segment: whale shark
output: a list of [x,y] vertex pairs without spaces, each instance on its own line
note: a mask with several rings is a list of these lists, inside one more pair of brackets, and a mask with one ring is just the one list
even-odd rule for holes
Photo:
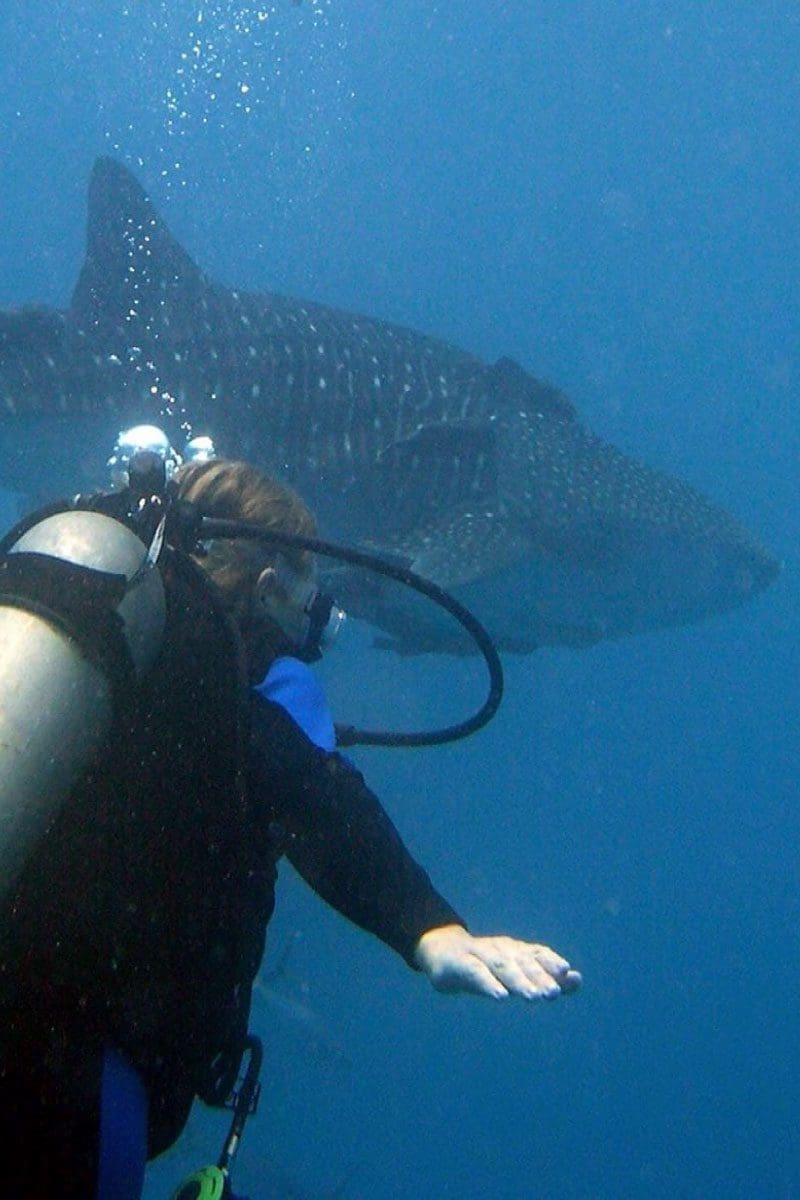
[[[0,484],[26,493],[77,491],[81,470],[96,470],[121,427],[142,422],[158,423],[176,443],[189,434],[209,433],[223,454],[250,460],[291,484],[314,508],[324,535],[379,552],[442,585],[474,608],[502,650],[525,654],[544,644],[583,645],[705,618],[744,603],[776,578],[780,566],[769,549],[734,516],[686,483],[629,457],[590,431],[567,396],[507,357],[490,364],[462,348],[409,328],[300,299],[225,286],[207,275],[177,240],[134,175],[122,163],[106,156],[95,161],[89,185],[86,256],[68,308],[29,306],[0,312]],[[403,654],[469,649],[458,630],[397,588],[344,566],[327,570],[338,600],[377,627],[377,640]]]

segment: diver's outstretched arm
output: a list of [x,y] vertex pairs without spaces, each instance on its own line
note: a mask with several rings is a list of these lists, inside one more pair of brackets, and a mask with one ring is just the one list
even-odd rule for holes
[[544,998],[551,999],[579,989],[583,977],[563,958],[546,945],[527,942],[504,935],[476,937],[460,925],[448,925],[428,930],[418,941],[414,957],[417,966],[427,975],[434,987],[444,992],[467,992],[499,999],[512,995],[528,1000]]

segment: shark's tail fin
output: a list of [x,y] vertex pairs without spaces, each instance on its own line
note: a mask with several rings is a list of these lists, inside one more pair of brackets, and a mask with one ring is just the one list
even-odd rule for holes
[[95,162],[89,186],[86,258],[73,294],[71,314],[81,328],[92,328],[93,336],[115,338],[124,325],[143,342],[154,329],[169,324],[171,335],[178,338],[195,326],[208,283],[200,270],[171,234],[142,187],[125,166],[105,156]]

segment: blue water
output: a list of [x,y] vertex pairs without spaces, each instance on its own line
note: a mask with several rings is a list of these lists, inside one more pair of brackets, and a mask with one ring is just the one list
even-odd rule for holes
[[[800,1197],[798,1129],[798,698],[798,235],[797,230],[800,13],[795,3],[589,0],[375,4],[373,0],[255,3],[194,0],[5,0],[0,8],[0,305],[66,304],[83,255],[86,177],[97,153],[115,153],[136,170],[180,239],[209,272],[232,284],[296,294],[405,323],[450,339],[490,359],[508,353],[570,393],[590,426],[625,450],[692,481],[757,529],[786,562],[782,581],[750,607],[707,624],[578,652],[550,651],[507,663],[508,699],[493,726],[464,746],[413,753],[363,752],[359,759],[412,846],[476,931],[507,930],[554,944],[585,973],[582,994],[542,1009],[439,997],[382,947],[343,923],[285,871],[253,1025],[266,1039],[265,1097],[241,1147],[236,1184],[257,1197],[479,1200]],[[470,703],[475,677],[456,663],[394,664],[354,637],[336,665],[336,705],[365,689],[376,719],[412,712],[433,717],[445,689]],[[184,1172],[215,1156],[225,1122],[200,1112],[179,1147],[150,1171],[147,1200],[166,1196]],[[75,447],[102,464],[109,448]]]

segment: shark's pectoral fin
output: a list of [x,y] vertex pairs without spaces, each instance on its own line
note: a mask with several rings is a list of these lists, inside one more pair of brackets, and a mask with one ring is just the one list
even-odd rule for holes
[[464,421],[426,426],[384,448],[377,456],[370,468],[362,471],[348,498],[350,503],[372,513],[373,527],[371,534],[376,541],[383,541],[388,531],[393,538],[406,533],[412,538],[418,530],[427,528],[443,514],[485,503],[483,497],[496,495],[497,486],[497,464],[495,430],[489,422],[476,423]]
[[[396,561],[402,561],[418,574],[452,590],[470,605],[480,598],[485,582],[503,580],[502,586],[516,593],[520,619],[516,621],[495,620],[490,607],[479,604],[498,649],[507,653],[527,654],[542,646],[592,647],[607,635],[601,624],[594,620],[573,621],[538,605],[535,568],[543,549],[529,535],[528,524],[500,502],[491,507],[462,506],[440,516],[426,528],[415,530],[381,549]],[[387,589],[380,588],[372,597],[376,623],[393,636],[378,644],[403,656],[427,651],[459,654],[474,653],[474,646],[451,621],[430,621],[430,612],[422,613],[418,605],[411,606],[395,593],[390,603]],[[603,554],[592,540],[585,554]]]
[[[446,520],[439,521],[431,534],[418,532],[415,539],[407,539],[402,547],[414,571],[459,593],[471,605],[488,580],[506,580],[501,586],[517,590],[522,599],[521,611],[525,617],[518,622],[495,621],[489,607],[480,606],[499,650],[516,654],[527,654],[542,646],[555,645],[583,648],[596,644],[606,635],[598,622],[574,623],[538,609],[535,585],[535,566],[540,550],[514,516],[498,505],[496,510],[463,510],[449,514]],[[461,653],[465,643],[443,644],[429,648]],[[402,654],[402,647],[394,646]]]
[[[413,569],[423,576],[431,578],[447,587],[456,587],[506,569],[531,554],[531,542],[504,513],[487,508],[466,507],[447,514],[429,532],[417,534],[417,548],[412,559]],[[410,539],[407,546],[409,552],[413,550],[414,543]]]
[[[399,535],[384,534],[362,541],[361,546],[396,564],[400,564],[449,591],[514,566],[530,553],[530,544],[498,510],[463,505],[429,519],[427,524]],[[461,655],[475,653],[475,645],[456,620],[427,599],[393,581],[346,566],[324,569],[324,584],[351,615],[379,627],[390,636],[379,641],[380,646],[408,655],[432,652]],[[526,653],[535,647],[522,629],[515,649]]]
[[454,587],[503,570],[530,555],[532,548],[530,540],[501,506],[484,502],[474,505],[461,505],[438,515],[435,520],[399,539],[395,547],[409,562],[413,570],[445,587]]

